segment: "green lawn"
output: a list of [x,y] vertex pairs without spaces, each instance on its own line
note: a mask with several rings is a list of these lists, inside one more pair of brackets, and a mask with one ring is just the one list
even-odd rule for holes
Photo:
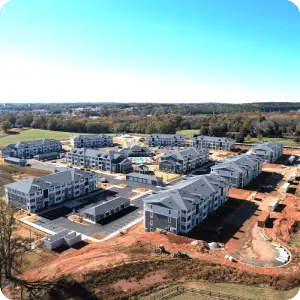
[[177,131],[177,134],[181,134],[185,136],[186,138],[190,138],[195,134],[199,134],[200,132],[200,130],[198,129],[191,129],[189,130],[183,130]]
[[[292,139],[286,138],[269,138],[265,137],[267,138],[263,138],[263,141],[272,141],[276,142],[281,143],[284,145],[289,146],[300,146],[299,144],[295,143]],[[250,142],[248,143],[258,143],[261,142],[256,138],[252,138]]]
[[52,131],[48,130],[34,129],[30,129],[22,131],[21,130],[20,134],[12,134],[1,137],[0,135],[0,148],[2,148],[11,143],[21,141],[28,141],[40,139],[45,138],[50,138],[56,139],[61,141],[63,140],[67,140],[73,135],[77,133],[66,132]]
[[[292,139],[286,138],[269,138],[265,137],[267,138],[263,138],[263,141],[274,141],[280,143],[281,143],[286,146],[299,146],[300,148],[300,144],[295,143]],[[195,134],[199,134],[199,129],[191,129],[189,130],[183,130],[177,131],[177,134],[181,134],[185,136],[186,138],[190,138]],[[259,143],[259,140],[256,138],[252,138],[248,143]],[[245,140],[244,142],[247,143]]]

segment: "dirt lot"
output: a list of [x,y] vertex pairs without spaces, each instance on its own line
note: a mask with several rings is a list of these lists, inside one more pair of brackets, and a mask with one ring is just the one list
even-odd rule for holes
[[224,150],[219,150],[209,149],[209,158],[214,161],[217,160],[223,160],[227,159],[232,156],[238,155],[238,153],[236,152]]
[[163,182],[169,182],[179,178],[181,176],[178,174],[162,172],[160,171],[158,165],[156,164],[152,164],[154,165],[147,165],[150,169],[154,171],[154,175],[162,178]]
[[[295,169],[271,164],[266,164],[260,177],[244,189],[230,189],[230,199],[221,208],[190,232],[189,237],[177,236],[170,233],[164,235],[157,232],[145,232],[142,221],[134,226],[123,236],[117,236],[102,243],[91,243],[79,249],[69,249],[54,257],[42,264],[25,272],[22,277],[32,281],[44,279],[53,280],[65,276],[76,274],[76,279],[88,282],[92,279],[99,292],[100,288],[99,282],[104,285],[103,289],[110,288],[123,293],[132,289],[142,290],[175,280],[172,276],[176,273],[176,280],[182,280],[205,278],[211,278],[212,274],[218,276],[229,270],[231,275],[227,274],[218,281],[225,281],[235,274],[234,280],[244,272],[256,278],[253,284],[258,282],[266,284],[272,280],[278,284],[282,281],[269,277],[258,277],[264,275],[271,276],[299,271],[300,261],[295,254],[292,264],[283,268],[273,268],[275,254],[273,248],[261,238],[260,230],[257,226],[257,221],[260,214],[267,209],[268,204],[282,195],[280,187]],[[300,200],[295,193],[287,196],[282,203],[282,207],[272,215],[273,223],[265,232],[268,236],[284,244],[284,240],[291,237],[292,221],[299,220]],[[169,253],[174,253],[178,251],[186,252],[194,259],[191,261],[174,260],[170,256],[156,254],[153,249],[158,245],[163,245]],[[190,244],[195,239],[209,241],[213,240],[225,245],[226,251],[203,251],[203,243],[195,247]],[[228,261],[224,257],[227,252],[239,258],[241,262],[235,263]],[[294,246],[287,239],[285,243],[292,251],[296,251]],[[212,273],[210,265],[212,261],[216,270]],[[198,268],[196,272],[190,271],[194,268]],[[278,228],[280,228],[281,233],[278,237]],[[295,186],[299,189],[296,181]],[[122,272],[127,272],[125,276]]]

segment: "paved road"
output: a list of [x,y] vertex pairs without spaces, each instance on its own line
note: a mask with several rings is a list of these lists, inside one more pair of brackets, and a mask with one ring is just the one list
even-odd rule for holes
[[[126,182],[127,186],[121,189],[114,187],[108,190],[103,191],[96,195],[88,197],[83,200],[76,200],[68,201],[58,208],[40,214],[41,220],[37,222],[37,224],[53,231],[58,232],[63,228],[76,231],[85,235],[91,236],[97,233],[108,235],[118,231],[136,220],[142,217],[143,202],[141,200],[148,196],[146,195],[131,201],[130,207],[114,215],[107,218],[100,223],[89,225],[85,225],[73,222],[68,219],[70,215],[74,214],[73,210],[75,209],[77,214],[81,214],[85,210],[90,207],[102,202],[109,196],[117,196],[128,197],[133,194],[133,190],[137,188],[145,188],[144,184],[132,182]],[[119,184],[126,181],[121,181],[112,176],[106,175],[102,176],[105,177],[113,184]],[[150,188],[154,190],[159,190],[155,187],[146,185],[146,188]]]

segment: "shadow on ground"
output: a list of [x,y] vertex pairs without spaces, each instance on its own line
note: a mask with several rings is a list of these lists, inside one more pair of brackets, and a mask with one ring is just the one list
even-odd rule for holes
[[246,189],[251,191],[255,191],[263,193],[270,193],[274,191],[278,188],[278,184],[283,180],[283,175],[278,173],[262,171],[260,175],[251,181],[245,188]]
[[189,233],[184,235],[194,239],[203,240],[209,242],[213,241],[222,243],[226,243],[238,232],[242,232],[240,229],[246,221],[258,213],[258,205],[254,202],[232,198],[230,198],[226,203],[217,210],[213,212],[204,220],[198,225],[192,229]]

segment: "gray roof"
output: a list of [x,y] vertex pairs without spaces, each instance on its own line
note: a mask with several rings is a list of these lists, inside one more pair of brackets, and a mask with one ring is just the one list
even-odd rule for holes
[[189,147],[180,151],[168,152],[164,154],[161,158],[161,161],[168,160],[172,160],[179,161],[177,160],[183,161],[191,159],[194,159],[199,156],[203,155],[207,155],[207,149],[205,149],[197,150],[197,149],[193,147]]
[[200,140],[207,141],[222,142],[235,143],[235,140],[234,140],[230,138],[225,137],[221,137],[207,136],[200,135],[192,138],[190,139],[192,140]]
[[277,150],[282,148],[282,144],[271,141],[267,142],[263,142],[257,145],[253,146],[250,150],[250,151],[253,150],[264,150],[266,151],[271,150],[275,150],[275,149]]
[[21,163],[19,162],[26,162],[26,159],[22,159],[14,157],[6,157],[5,156],[4,161],[9,161]]
[[98,158],[102,158],[109,159],[116,162],[121,162],[128,159],[121,153],[114,151],[110,151],[102,150],[87,148],[77,148],[68,152],[67,155],[77,154],[86,156]]
[[208,175],[204,175],[185,177],[184,179],[170,187],[164,189],[144,199],[144,202],[148,204],[154,204],[159,206],[163,206],[171,209],[190,210],[196,203],[201,203],[202,199],[205,199],[213,193],[219,190],[219,188],[227,186],[227,182],[224,178],[214,175],[210,174]]
[[125,148],[119,151],[119,153],[121,153],[127,156],[131,156],[129,155],[136,153],[140,153],[151,154],[152,153],[150,149],[148,147],[144,147],[137,145],[132,146],[134,147],[129,148]]
[[185,137],[183,135],[179,134],[158,134],[154,133],[149,135],[148,134],[147,138],[168,138],[172,137],[178,139],[185,139]]
[[58,152],[50,152],[48,153],[44,153],[35,155],[34,157],[45,158],[51,157],[60,156],[60,153]]
[[108,138],[112,139],[112,137],[105,134],[80,134],[78,135],[72,136],[71,139],[81,138],[90,139],[103,138],[107,139]]
[[60,142],[54,139],[41,139],[37,140],[30,141],[22,142],[24,141],[17,142],[7,145],[7,148],[15,148],[13,149],[20,147],[25,147],[31,145],[39,146],[44,144],[47,143],[53,142],[57,143],[61,143]]
[[161,177],[160,177],[153,175],[143,174],[135,172],[131,172],[131,173],[126,174],[126,178],[127,176],[131,176],[133,177],[147,179],[155,181],[157,181],[161,180]]
[[247,169],[253,169],[257,164],[262,162],[260,158],[254,155],[249,155],[243,154],[245,155],[239,155],[232,157],[221,163],[217,164],[210,169],[215,170],[222,170],[235,171],[244,172],[246,168]]
[[149,171],[150,170],[148,166],[143,164],[139,165],[135,167],[134,166],[134,170],[145,171]]
[[95,216],[101,214],[105,213],[105,212],[123,204],[130,201],[129,199],[122,197],[118,197],[108,201],[104,201],[101,203],[92,207],[91,207],[84,211],[82,212],[84,213]]
[[59,168],[56,173],[38,178],[29,178],[22,180],[17,181],[13,183],[6,185],[6,187],[17,190],[24,193],[28,194],[29,193],[33,193],[39,190],[47,189],[52,186],[57,186],[74,181],[78,181],[82,178],[88,178],[92,174],[96,173],[81,170],[73,168]]

